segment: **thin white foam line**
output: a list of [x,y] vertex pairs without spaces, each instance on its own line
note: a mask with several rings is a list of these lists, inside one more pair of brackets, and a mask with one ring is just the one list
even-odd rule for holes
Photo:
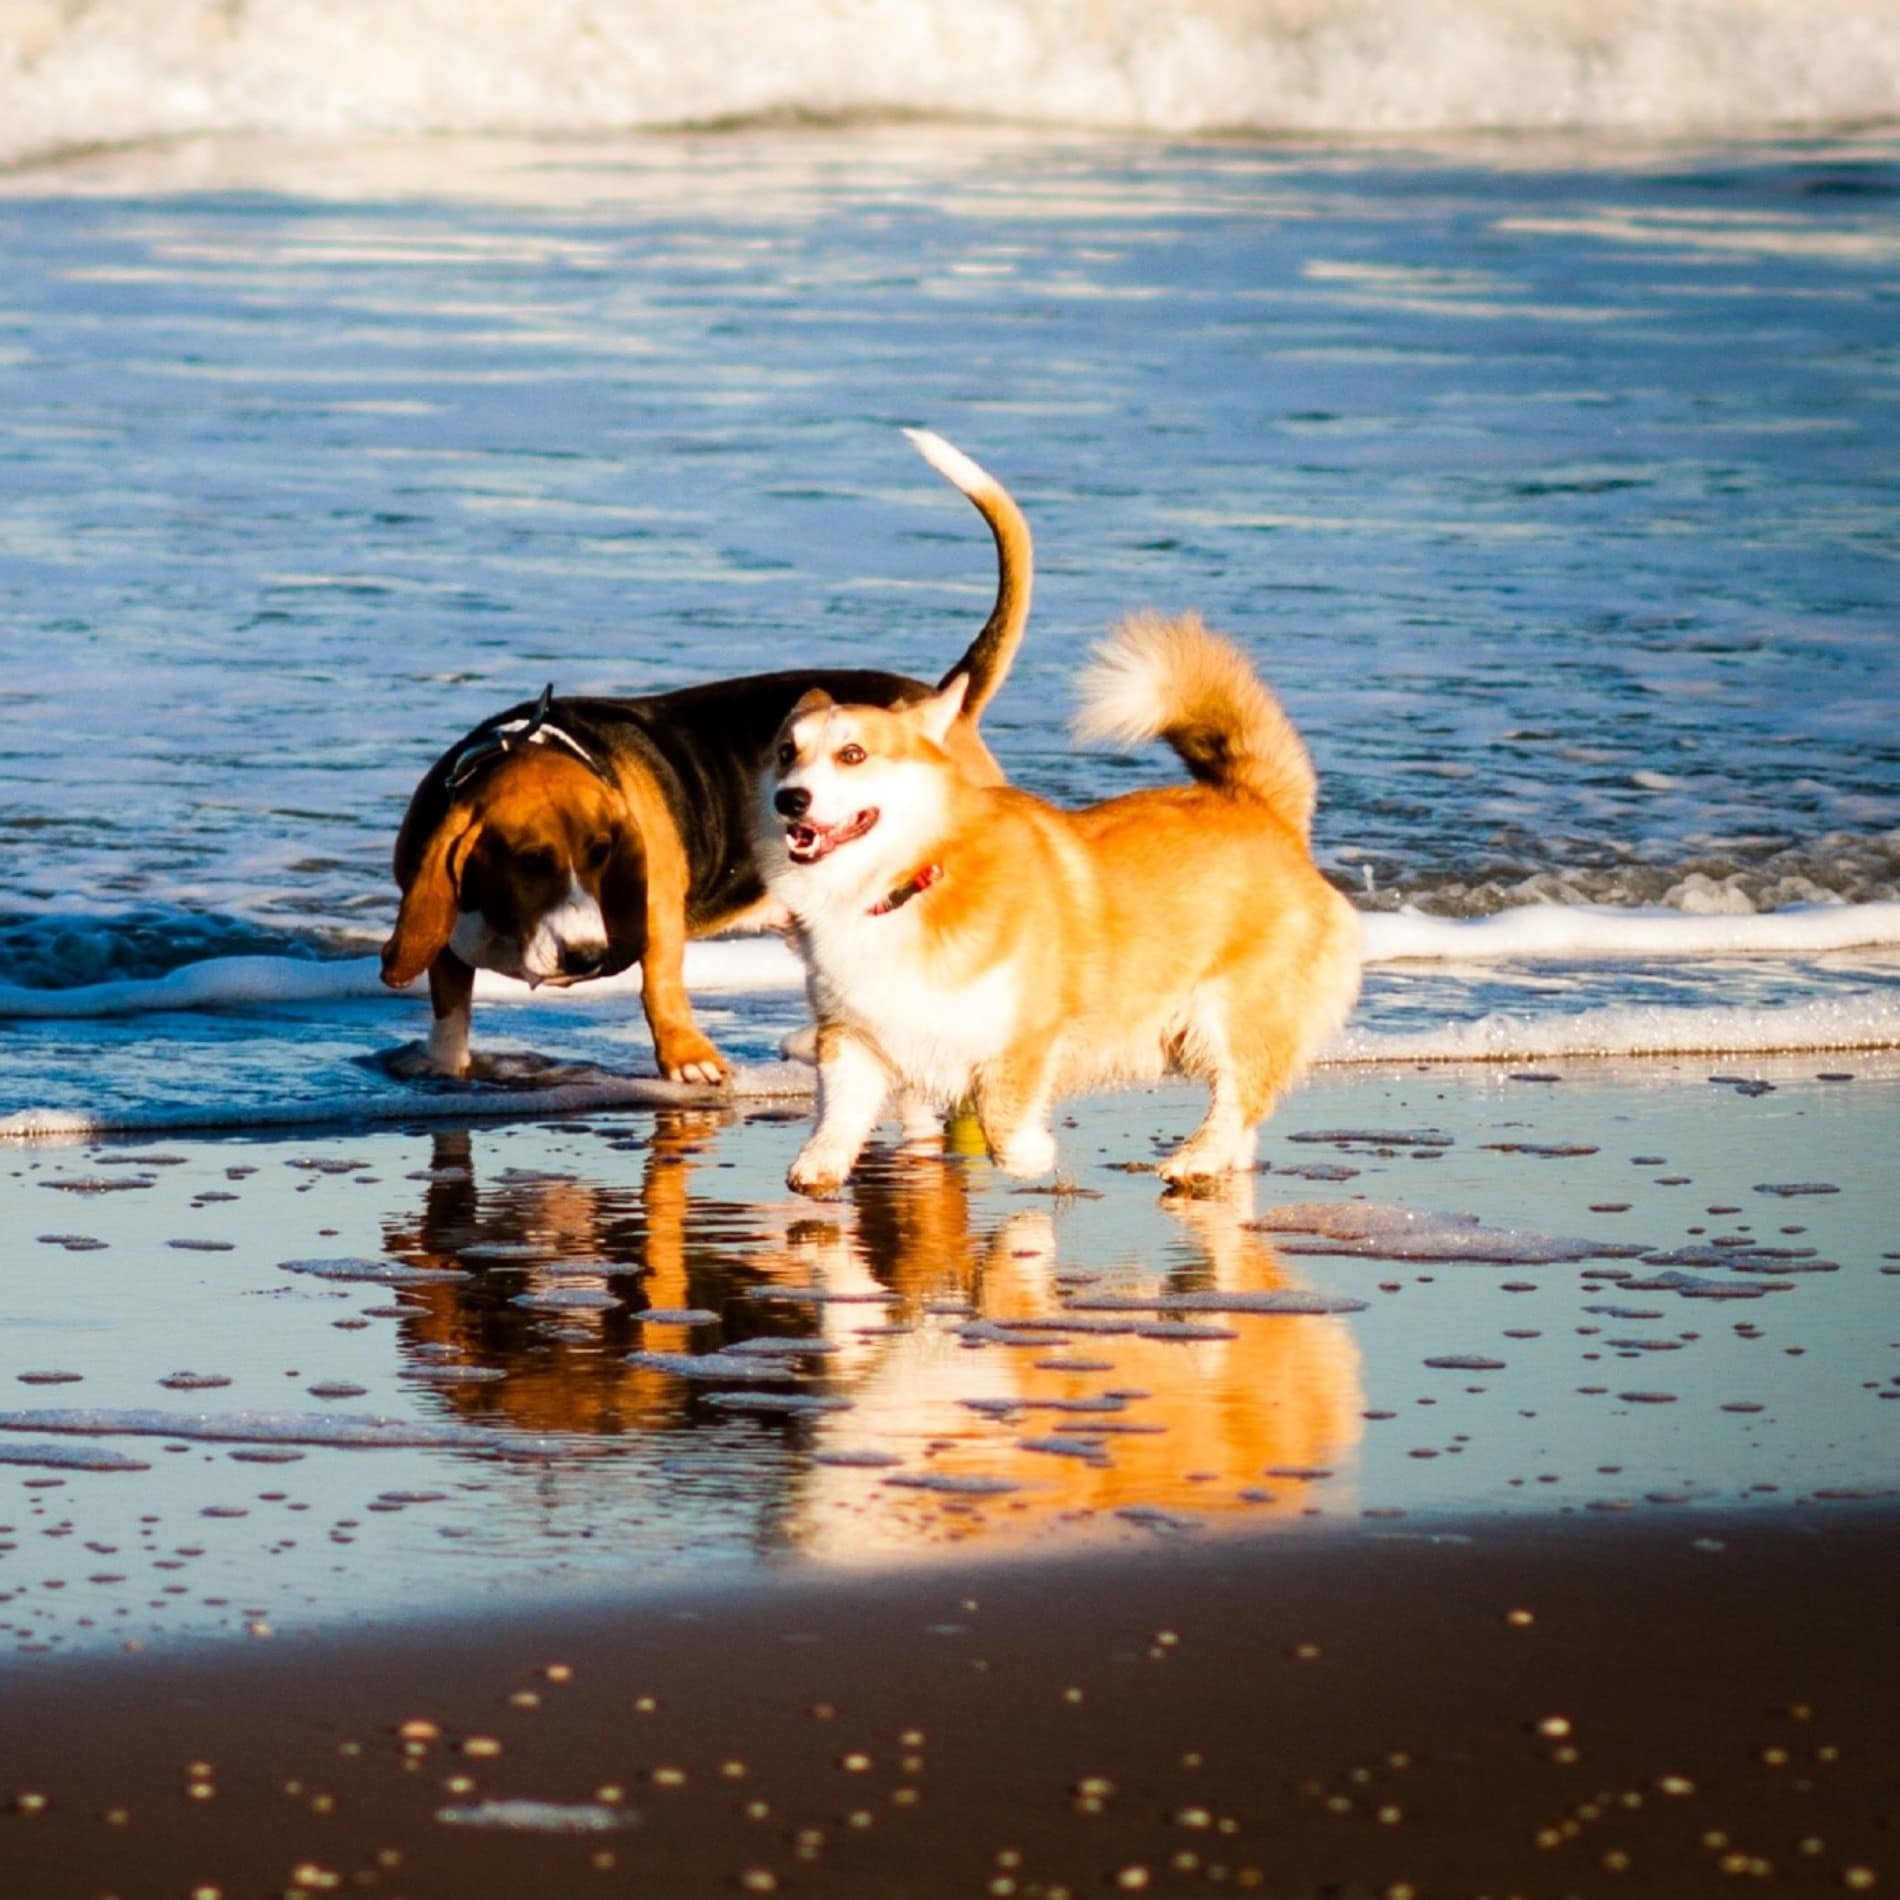
[[1803,954],[1900,944],[1900,901],[1802,906],[1772,912],[1735,915],[1698,915],[1670,909],[1544,904],[1523,905],[1482,918],[1443,918],[1411,910],[1362,914],[1365,962],[1488,960],[1540,956],[1616,959],[1660,955]]
[[627,1107],[735,1107],[805,1099],[815,1091],[815,1069],[786,1061],[735,1069],[732,1090],[673,1082],[657,1076],[629,1076],[539,1088],[448,1087],[304,1102],[172,1106],[124,1111],[29,1107],[0,1118],[0,1143],[79,1141],[107,1134],[229,1130],[233,1128],[364,1128],[406,1124],[417,1121],[536,1118]]
[[[1700,916],[1672,910],[1535,904],[1476,918],[1442,918],[1414,911],[1362,914],[1365,963],[1488,961],[1551,957],[1590,961],[1666,956],[1808,954],[1900,944],[1900,901],[1818,906],[1735,916]],[[57,990],[0,984],[0,1020],[82,1018],[219,1007],[357,999],[386,994],[375,957],[319,961],[280,957],[207,958],[154,979],[127,979]],[[772,937],[700,942],[687,947],[687,986],[700,993],[771,991],[802,988],[805,972],[788,945]],[[517,979],[479,971],[476,998],[492,1003],[584,1003],[638,995],[642,976],[638,967],[570,989],[534,988]]]

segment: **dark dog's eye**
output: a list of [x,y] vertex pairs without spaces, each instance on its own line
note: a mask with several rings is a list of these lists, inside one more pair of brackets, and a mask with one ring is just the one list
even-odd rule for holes
[[611,840],[604,836],[590,841],[586,848],[584,861],[589,870],[597,871],[605,865],[611,853]]
[[797,749],[795,745],[789,741],[780,744],[777,750],[777,762],[783,768],[788,768],[796,761]]
[[543,846],[524,849],[517,854],[516,861],[520,870],[527,875],[536,876],[552,875],[555,870],[555,854],[551,848]]
[[867,755],[863,747],[854,743],[841,747],[835,756],[838,764],[846,766],[855,766],[864,762]]

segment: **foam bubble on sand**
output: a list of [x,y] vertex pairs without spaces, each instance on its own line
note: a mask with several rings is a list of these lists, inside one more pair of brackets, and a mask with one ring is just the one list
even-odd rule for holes
[[1546,1235],[1524,1229],[1487,1227],[1474,1215],[1445,1213],[1363,1202],[1294,1204],[1275,1208],[1250,1225],[1259,1231],[1290,1237],[1280,1245],[1283,1253],[1336,1254],[1377,1259],[1515,1266],[1560,1264],[1598,1258],[1636,1258],[1647,1251],[1643,1246]]
[[394,1260],[360,1257],[335,1257],[286,1260],[278,1263],[279,1270],[320,1279],[341,1282],[398,1285],[466,1282],[474,1278],[470,1273],[456,1269],[418,1267]]
[[992,1476],[940,1472],[896,1473],[880,1481],[885,1485],[965,1497],[1001,1496],[1021,1489],[1015,1480]]
[[217,1414],[167,1412],[155,1409],[40,1408],[0,1412],[0,1432],[46,1432],[84,1436],[145,1435],[192,1441],[304,1444],[348,1448],[418,1448],[493,1449],[506,1442],[497,1433],[453,1424],[433,1424],[379,1415],[315,1414],[266,1411]]
[[0,1440],[0,1464],[98,1472],[148,1470],[150,1464],[129,1454],[98,1446],[52,1443],[10,1444]]
[[557,1287],[516,1295],[510,1302],[514,1306],[530,1310],[560,1312],[567,1311],[584,1312],[605,1311],[620,1307],[624,1302],[604,1289],[581,1287]]
[[1047,1434],[1020,1438],[1016,1442],[1020,1449],[1052,1456],[1072,1458],[1099,1464],[1108,1462],[1105,1446],[1099,1440],[1073,1435]]
[[1726,1300],[1759,1298],[1770,1292],[1792,1290],[1788,1280],[1730,1279],[1717,1280],[1678,1269],[1672,1268],[1645,1278],[1631,1278],[1621,1283],[1626,1290],[1673,1292],[1687,1298]]
[[771,1357],[745,1356],[723,1351],[695,1354],[640,1350],[624,1355],[624,1363],[637,1369],[668,1373],[690,1381],[733,1383],[789,1383],[796,1375],[796,1368]]
[[1124,1312],[1204,1312],[1225,1314],[1312,1315],[1342,1314],[1366,1310],[1367,1302],[1350,1296],[1302,1289],[1223,1292],[1212,1290],[1172,1293],[1134,1294],[1108,1293],[1077,1295],[1070,1304],[1082,1311]]
[[730,1356],[775,1358],[831,1355],[841,1350],[839,1343],[819,1338],[792,1338],[761,1336],[742,1340],[725,1348],[725,1353]]
[[852,1401],[844,1398],[803,1393],[718,1392],[706,1395],[703,1402],[714,1409],[764,1413],[829,1413],[852,1409]]
[[746,1298],[759,1301],[779,1301],[810,1304],[896,1304],[901,1297],[890,1290],[858,1288],[833,1290],[819,1285],[796,1286],[771,1284],[746,1288]]
[[440,1825],[511,1832],[574,1835],[595,1835],[620,1831],[637,1824],[637,1816],[627,1809],[595,1803],[563,1803],[515,1798],[485,1800],[475,1804],[446,1806],[435,1811],[435,1819]]

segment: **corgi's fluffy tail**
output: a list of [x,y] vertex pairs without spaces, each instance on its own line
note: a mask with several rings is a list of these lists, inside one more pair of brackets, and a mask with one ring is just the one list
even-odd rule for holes
[[1237,645],[1207,629],[1197,614],[1168,618],[1152,612],[1130,616],[1100,648],[1082,676],[1076,730],[1080,739],[1132,745],[1161,737],[1175,750],[1195,779],[1261,799],[1304,838],[1309,837],[1318,784],[1307,750],[1286,714]]

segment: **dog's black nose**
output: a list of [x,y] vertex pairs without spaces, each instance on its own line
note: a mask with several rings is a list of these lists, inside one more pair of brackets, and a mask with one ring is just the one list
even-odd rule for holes
[[776,792],[774,799],[774,808],[782,816],[795,819],[803,816],[811,805],[811,794],[807,789],[796,787],[783,787]]
[[605,946],[585,945],[567,945],[562,948],[561,963],[563,974],[576,977],[584,977],[597,973],[605,962],[606,954]]

